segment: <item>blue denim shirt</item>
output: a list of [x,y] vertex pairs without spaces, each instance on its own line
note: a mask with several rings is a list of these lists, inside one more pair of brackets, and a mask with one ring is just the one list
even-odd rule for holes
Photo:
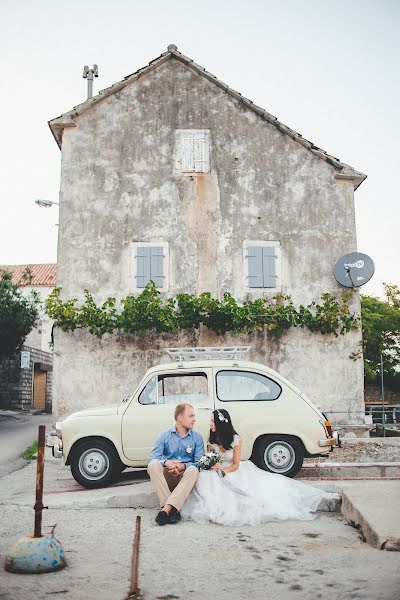
[[204,454],[204,442],[200,434],[196,431],[189,429],[185,436],[181,437],[177,432],[175,426],[160,433],[156,440],[149,458],[149,462],[157,461],[163,464],[168,460],[176,460],[184,463],[186,469],[192,466],[198,468],[200,459]]

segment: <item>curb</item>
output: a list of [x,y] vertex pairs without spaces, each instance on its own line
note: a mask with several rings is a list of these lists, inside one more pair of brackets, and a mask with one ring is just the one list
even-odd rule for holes
[[350,499],[344,490],[342,493],[342,500],[341,513],[351,525],[357,529],[359,529],[366,542],[377,549],[391,551],[400,551],[400,538],[395,536],[381,536],[364,516],[357,507]]
[[338,462],[320,463],[316,462],[314,463],[304,464],[298,475],[299,478],[313,478],[318,479],[326,477],[342,479],[344,477],[374,477],[383,478],[400,476],[400,462]]

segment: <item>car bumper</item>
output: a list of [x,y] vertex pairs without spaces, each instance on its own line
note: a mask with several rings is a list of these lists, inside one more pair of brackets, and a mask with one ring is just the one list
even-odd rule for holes
[[63,456],[63,445],[61,440],[58,440],[56,444],[52,446],[52,451],[53,457],[58,458],[62,458]]
[[335,446],[341,447],[341,444],[338,432],[334,432],[332,436],[321,440],[320,438],[319,442],[319,446],[322,447],[329,447],[333,448]]

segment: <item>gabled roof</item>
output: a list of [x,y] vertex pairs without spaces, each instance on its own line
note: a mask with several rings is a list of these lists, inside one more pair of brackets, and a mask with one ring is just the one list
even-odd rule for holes
[[113,94],[152,71],[169,60],[174,59],[181,62],[222,89],[228,94],[237,99],[267,122],[273,125],[282,133],[288,136],[306,148],[319,158],[332,165],[337,171],[336,178],[341,179],[348,179],[353,180],[355,190],[365,180],[366,175],[357,171],[352,167],[342,162],[337,158],[329,154],[324,150],[316,146],[297,132],[282,123],[278,119],[231,88],[188,57],[179,52],[176,45],[170,44],[165,52],[144,67],[127,76],[122,80],[103,90],[97,95],[76,106],[70,111],[63,114],[59,117],[49,121],[50,128],[60,148],[62,144],[62,135],[64,128],[76,126],[74,118],[80,116],[103,99]]
[[[30,287],[42,286],[49,287],[54,287],[56,284],[56,280],[57,264],[27,264],[23,265],[0,265],[0,270],[9,271],[12,275],[12,282],[17,285],[23,287],[25,286]],[[27,279],[23,276],[28,268],[31,276]]]

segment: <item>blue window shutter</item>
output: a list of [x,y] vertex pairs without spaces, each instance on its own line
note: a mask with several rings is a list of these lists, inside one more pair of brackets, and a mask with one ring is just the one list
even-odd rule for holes
[[155,284],[157,288],[162,288],[164,284],[163,262],[164,258],[164,251],[163,247],[150,247],[151,255],[150,278]]
[[262,247],[248,247],[247,251],[248,265],[248,285],[250,288],[259,287],[263,287],[263,257],[262,253],[263,249]]
[[262,252],[263,254],[262,258],[263,262],[263,287],[270,288],[276,287],[277,278],[276,269],[276,251],[274,247],[267,246],[262,248]]
[[137,288],[144,288],[146,284],[150,282],[151,268],[151,247],[137,247],[137,252],[136,256],[137,264],[137,280],[136,282]]

